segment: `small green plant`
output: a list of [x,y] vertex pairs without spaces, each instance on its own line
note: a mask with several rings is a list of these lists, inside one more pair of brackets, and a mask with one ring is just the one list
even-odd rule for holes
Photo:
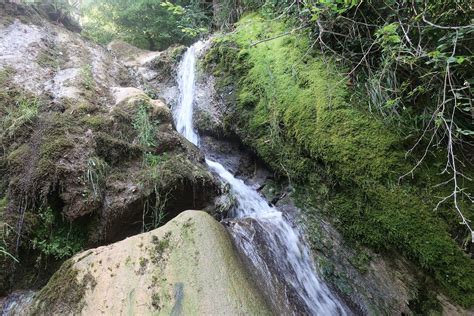
[[39,222],[33,232],[32,244],[33,248],[40,251],[42,255],[51,256],[58,260],[64,259],[69,257],[81,250],[85,241],[84,233],[78,226],[68,222],[62,218],[49,207],[41,209],[38,215]]
[[149,260],[143,257],[140,257],[139,260],[140,267],[145,267],[147,265],[148,261]]
[[163,224],[166,217],[165,207],[167,203],[168,199],[168,194],[160,194],[157,184],[154,188],[154,193],[155,197],[154,201],[148,200],[145,202],[143,214],[143,231],[149,231],[159,227]]
[[8,257],[12,259],[13,261],[18,262],[19,262],[15,257],[6,250],[5,246],[1,245],[0,246],[0,255]]
[[2,120],[3,131],[4,135],[10,136],[14,135],[16,131],[27,123],[31,122],[37,117],[41,103],[36,97],[31,98],[24,96],[20,96],[16,101],[13,107],[7,109],[7,114]]
[[160,154],[162,155],[157,155],[150,153],[145,153],[144,156],[144,164],[149,167],[151,168],[155,168],[157,167],[164,162],[166,162],[168,159],[169,161],[169,155],[166,153]]
[[149,110],[149,106],[147,102],[143,101],[140,104],[137,112],[133,121],[133,126],[138,134],[138,141],[140,145],[148,147],[154,146],[155,142],[154,140],[155,136],[156,128],[155,122],[150,119]]
[[94,79],[92,65],[86,65],[81,68],[82,86],[87,90],[92,90],[95,86],[95,81]]
[[0,263],[5,258],[12,260],[16,262],[20,262],[8,251],[8,244],[7,240],[9,236],[13,233],[13,230],[11,226],[6,223],[3,222],[3,215],[6,208],[8,204],[8,200],[6,195],[4,197],[0,199]]
[[155,235],[152,236],[152,242],[155,246],[154,249],[154,255],[153,257],[159,260],[162,256],[164,252],[170,245],[170,241],[171,233],[169,232],[165,234],[164,238],[160,239]]
[[[0,258],[5,257],[10,259],[16,262],[19,262],[12,254],[8,252],[7,248],[7,241],[5,240],[12,231],[12,227],[6,223],[1,222],[0,220]],[[6,201],[5,197],[4,199],[0,200],[0,209],[3,213],[4,205],[5,207],[4,202],[7,202]]]
[[144,156],[144,161],[145,165],[149,166],[153,168],[159,165],[161,160],[161,157],[157,155],[155,155],[151,153],[145,153]]
[[160,310],[161,308],[160,296],[159,293],[155,293],[157,292],[153,293],[152,298],[152,305],[156,310]]
[[143,231],[150,231],[160,226],[164,223],[166,216],[165,208],[168,200],[168,196],[169,192],[163,193],[161,187],[161,166],[170,159],[167,154],[157,155],[147,152],[145,152],[143,158],[144,167],[146,171],[146,177],[143,182],[153,187],[153,195],[145,202],[143,212]]
[[85,178],[89,185],[90,189],[93,193],[95,199],[100,198],[101,196],[102,189],[105,185],[105,178],[108,171],[108,167],[107,163],[98,157],[89,157],[87,164],[87,168]]

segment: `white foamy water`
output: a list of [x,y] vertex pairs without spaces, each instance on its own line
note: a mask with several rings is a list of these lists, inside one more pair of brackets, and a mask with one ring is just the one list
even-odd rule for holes
[[199,138],[193,127],[193,106],[195,86],[195,68],[197,55],[205,46],[204,42],[199,41],[187,49],[180,64],[178,71],[178,80],[180,95],[180,101],[174,111],[174,117],[177,131],[194,144],[198,145]]
[[[269,288],[275,288],[274,283],[284,284],[285,293],[282,304],[297,301],[304,304],[304,311],[294,311],[294,314],[302,314],[306,312],[315,315],[346,315],[346,309],[315,272],[314,266],[309,249],[300,233],[283,215],[279,210],[268,205],[267,201],[253,188],[247,185],[240,179],[235,178],[223,165],[215,161],[206,159],[207,166],[225,182],[229,184],[231,192],[235,197],[237,204],[233,211],[234,223],[232,230],[233,236],[242,250],[258,271],[260,276]],[[179,75],[180,103],[174,111],[174,117],[178,131],[192,143],[199,145],[199,137],[193,126],[193,112],[195,89],[195,66],[198,53],[204,48],[205,44],[201,41],[188,48],[179,67]],[[254,235],[243,223],[250,220],[255,221],[258,225],[261,232],[261,239],[265,241],[264,250],[259,248],[263,245],[252,243]],[[272,264],[265,261],[272,260]]]

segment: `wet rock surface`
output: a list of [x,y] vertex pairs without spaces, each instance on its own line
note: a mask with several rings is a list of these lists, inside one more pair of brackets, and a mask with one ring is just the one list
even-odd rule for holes
[[33,299],[35,293],[32,291],[17,291],[2,299],[0,299],[0,315],[6,315],[21,314],[25,315]]
[[[298,289],[292,288],[289,284],[284,281],[287,276],[282,264],[281,259],[264,246],[269,244],[268,237],[273,235],[267,233],[268,227],[263,226],[262,222],[256,220],[252,218],[244,218],[246,219],[228,220],[223,222],[226,227],[234,237],[234,241],[237,247],[241,252],[241,256],[248,266],[253,266],[257,264],[263,268],[264,273],[256,273],[256,269],[252,269],[255,278],[260,280],[259,285],[260,289],[265,293],[265,296],[270,298],[273,308],[281,315],[311,314],[311,311],[307,309],[304,301],[297,295],[289,295],[286,293],[297,293]],[[252,247],[252,245],[257,245],[260,250],[259,255],[251,258],[247,258],[248,252],[243,251]]]

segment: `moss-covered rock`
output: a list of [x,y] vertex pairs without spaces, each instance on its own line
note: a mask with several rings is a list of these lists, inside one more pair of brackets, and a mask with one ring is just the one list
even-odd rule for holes
[[[127,68],[102,47],[86,41],[79,35],[52,23],[32,12],[30,19],[24,23],[15,19],[5,27],[0,26],[0,55],[10,56],[0,61],[0,198],[7,197],[8,203],[0,215],[0,221],[11,227],[12,233],[5,240],[7,250],[19,259],[20,265],[7,258],[0,261],[0,293],[7,291],[11,285],[22,287],[33,286],[29,277],[37,271],[46,271],[42,265],[54,266],[51,261],[62,260],[81,249],[114,241],[157,227],[186,209],[194,208],[203,209],[211,201],[219,188],[212,175],[206,171],[202,155],[173,129],[171,111],[161,100],[153,100],[140,88],[141,76],[132,76]],[[118,56],[125,59],[127,54],[146,53],[146,66],[155,70],[148,53],[126,45]],[[134,83],[138,87],[122,87],[123,82]],[[37,18],[40,24],[31,23]],[[45,281],[43,277],[35,286]],[[20,276],[13,271],[22,271]]]
[[447,216],[449,205],[441,206],[445,211],[433,212],[440,196],[450,195],[441,189],[434,189],[435,185],[446,180],[433,172],[433,165],[443,163],[442,158],[422,166],[423,174],[416,172],[414,181],[398,184],[398,178],[412,167],[404,158],[406,142],[394,127],[365,111],[364,106],[350,101],[350,91],[334,60],[313,52],[309,38],[304,32],[287,32],[294,27],[289,23],[278,20],[269,21],[258,15],[252,14],[243,18],[236,26],[236,31],[215,40],[204,61],[219,79],[218,85],[225,94],[229,105],[225,112],[224,127],[236,134],[264,160],[270,167],[296,184],[301,194],[301,206],[315,205],[325,210],[325,215],[332,220],[348,240],[369,246],[378,251],[397,251],[416,263],[429,275],[433,275],[438,285],[455,301],[465,306],[474,305],[474,264],[452,238],[450,224],[457,218],[454,211]]
[[211,314],[248,315],[266,315],[272,313],[256,288],[255,284],[243,265],[226,230],[207,213],[196,211],[188,211],[181,214],[163,227],[145,234],[138,235],[112,245],[91,250],[78,254],[64,264],[47,285],[35,297],[30,310],[35,314],[80,314],[87,315],[101,313],[110,314],[157,315],[207,315]]

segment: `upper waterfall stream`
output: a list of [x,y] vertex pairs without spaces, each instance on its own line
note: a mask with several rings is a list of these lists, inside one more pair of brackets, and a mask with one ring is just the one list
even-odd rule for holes
[[[282,289],[283,294],[278,296],[273,293],[266,293],[276,297],[270,299],[275,304],[291,305],[297,303],[298,307],[285,307],[294,314],[331,315],[346,315],[350,312],[321,279],[316,273],[310,251],[298,229],[276,208],[269,205],[265,199],[255,189],[233,175],[219,162],[211,160],[207,157],[206,162],[210,169],[220,177],[222,181],[228,184],[237,204],[233,212],[233,225],[231,232],[236,243],[240,247],[256,270],[260,280],[270,290]],[[179,102],[174,110],[174,117],[177,130],[192,143],[199,146],[199,136],[193,128],[193,111],[195,92],[195,76],[196,61],[200,52],[204,49],[205,43],[199,41],[190,47],[185,53],[179,66],[178,77],[180,96]],[[265,247],[261,247],[252,241],[255,237],[255,231],[247,229],[245,224],[251,222],[259,228],[259,239],[265,241]]]

